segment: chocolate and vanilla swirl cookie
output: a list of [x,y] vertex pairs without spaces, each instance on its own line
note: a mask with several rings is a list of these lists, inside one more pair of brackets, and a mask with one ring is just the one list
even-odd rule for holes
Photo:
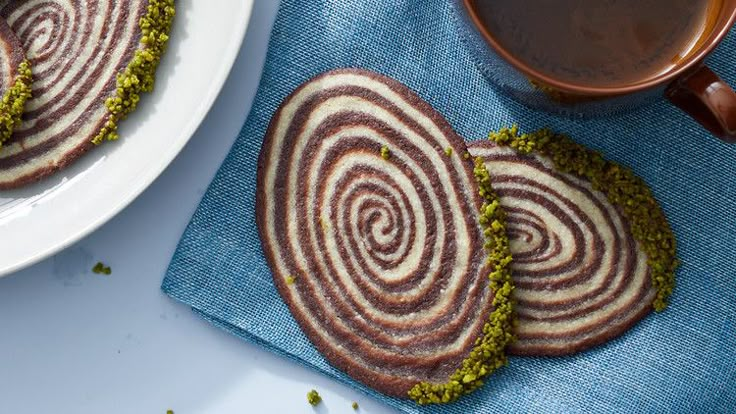
[[594,190],[590,182],[571,174],[560,172],[549,158],[534,154],[521,154],[516,150],[487,140],[468,143],[471,156],[483,158],[507,216],[507,230],[514,261],[512,265],[518,325],[515,331],[517,339],[509,348],[510,354],[551,356],[575,353],[603,343],[621,334],[652,310],[657,291],[653,285],[646,254],[633,235],[629,222],[620,209],[613,205],[603,192]]
[[0,189],[16,187],[42,178],[66,166],[91,148],[95,139],[112,137],[110,132],[121,118],[118,114],[130,112],[138,101],[138,92],[152,89],[152,78],[161,51],[160,42],[165,42],[173,11],[173,0],[0,0],[0,15],[18,37],[32,65],[34,81],[32,89],[33,97],[27,101],[22,123],[0,151]]
[[31,94],[31,76],[30,65],[25,58],[25,53],[19,39],[4,20],[0,19],[0,147],[12,134],[14,130],[21,122],[21,117],[25,107],[25,103]]
[[[279,292],[306,335],[331,363],[362,383],[386,394],[406,398],[410,389],[420,383],[443,384],[461,367],[479,338],[493,308],[494,291],[489,286],[483,230],[478,221],[481,202],[471,160],[463,157],[467,147],[443,118],[405,86],[375,73],[349,69],[325,73],[301,86],[287,98],[273,118],[263,144],[258,171],[257,220],[265,254]],[[450,392],[439,391],[434,399],[421,397],[425,391],[417,391],[416,399],[425,403],[450,399]],[[474,382],[482,376],[465,374],[466,382]]]

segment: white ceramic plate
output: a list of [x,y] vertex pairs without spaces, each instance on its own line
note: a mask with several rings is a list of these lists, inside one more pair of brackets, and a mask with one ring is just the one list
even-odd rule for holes
[[0,277],[41,260],[75,242],[105,223],[137,197],[169,164],[189,140],[213,103],[227,77],[243,40],[254,0],[178,0],[176,18],[169,47],[157,74],[156,91],[143,97],[136,112],[120,126],[120,141],[106,143],[89,153],[69,168],[36,185],[13,191],[0,191]]

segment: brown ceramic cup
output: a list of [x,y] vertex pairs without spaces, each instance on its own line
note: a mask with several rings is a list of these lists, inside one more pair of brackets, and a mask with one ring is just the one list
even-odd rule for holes
[[705,59],[722,40],[736,21],[736,0],[722,0],[722,4],[716,15],[711,18],[713,23],[708,31],[699,41],[700,46],[668,72],[649,79],[642,79],[627,85],[612,87],[599,87],[568,83],[541,73],[528,66],[503,47],[484,26],[475,8],[476,0],[453,0],[458,17],[458,29],[472,52],[479,67],[486,77],[504,92],[529,106],[574,116],[601,115],[621,112],[664,97],[688,114],[714,135],[728,142],[736,142],[736,92],[704,63]]

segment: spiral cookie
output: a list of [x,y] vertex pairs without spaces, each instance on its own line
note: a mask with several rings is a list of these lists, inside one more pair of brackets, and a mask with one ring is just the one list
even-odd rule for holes
[[468,144],[471,155],[483,158],[507,215],[507,229],[514,261],[512,265],[518,324],[516,329],[517,341],[510,346],[509,353],[524,355],[560,355],[574,353],[605,342],[621,334],[652,310],[657,291],[653,285],[646,254],[634,237],[628,222],[619,209],[613,206],[604,193],[594,190],[589,182],[572,175],[559,172],[548,158],[538,155],[523,155],[508,147],[502,147],[490,141],[479,141]]
[[354,378],[383,393],[406,398],[410,389],[421,382],[440,384],[446,382],[469,355],[493,308],[494,291],[490,289],[478,211],[481,205],[471,161],[462,157],[466,146],[441,116],[403,85],[379,75],[361,70],[341,70],[326,73],[304,84],[286,99],[272,120],[262,148],[258,172],[257,219],[264,250],[278,290],[305,333],[330,362]]
[[29,63],[25,61],[25,53],[19,40],[4,20],[0,19],[0,147],[11,135],[15,127],[20,124],[20,118],[22,114],[27,100],[30,96],[31,78]]
[[138,93],[153,88],[152,78],[166,42],[173,14],[173,0],[0,0],[0,13],[20,40],[33,67],[33,98],[28,101],[22,123],[0,153],[0,189],[15,187],[37,180],[66,166],[91,148],[95,139],[114,138],[115,125],[138,103]]

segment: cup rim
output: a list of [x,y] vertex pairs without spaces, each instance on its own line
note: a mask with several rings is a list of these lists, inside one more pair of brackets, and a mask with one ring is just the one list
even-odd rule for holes
[[714,29],[710,42],[684,60],[673,70],[642,82],[621,86],[606,86],[602,87],[579,85],[562,81],[546,75],[532,68],[518,59],[498,43],[482,23],[475,9],[471,4],[474,0],[462,0],[463,6],[473,24],[482,36],[487,44],[493,48],[505,60],[529,78],[539,81],[545,85],[569,93],[588,96],[600,96],[623,95],[644,90],[672,82],[693,68],[698,66],[721,42],[736,22],[736,7],[732,7],[726,20]]

